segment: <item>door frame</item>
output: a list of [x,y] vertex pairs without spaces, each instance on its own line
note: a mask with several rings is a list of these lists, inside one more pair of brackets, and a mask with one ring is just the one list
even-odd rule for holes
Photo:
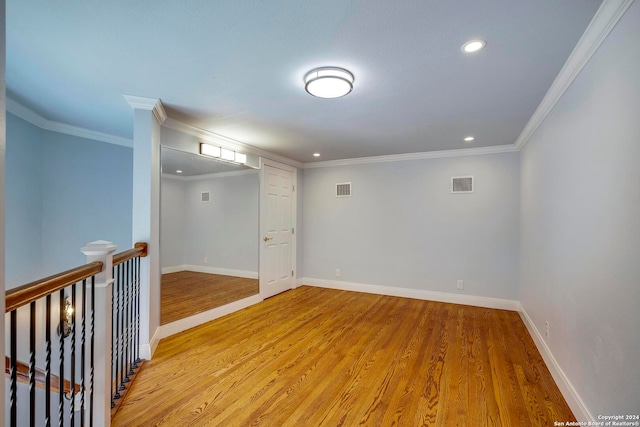
[[297,288],[297,266],[296,262],[297,248],[297,238],[299,231],[297,228],[297,199],[299,188],[297,188],[297,168],[289,165],[261,157],[260,166],[260,183],[259,206],[259,234],[258,238],[259,248],[259,286],[260,296],[264,301],[264,286],[263,277],[265,277],[264,266],[264,248],[262,238],[267,234],[262,220],[266,207],[266,201],[263,196],[266,186],[266,178],[264,165],[291,172],[293,177],[292,182],[293,187],[292,204],[292,219],[294,230],[292,241],[291,261],[294,273],[292,279],[292,289]]

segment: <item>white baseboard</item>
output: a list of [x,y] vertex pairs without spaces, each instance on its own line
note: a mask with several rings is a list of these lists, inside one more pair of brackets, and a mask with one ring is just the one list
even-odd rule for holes
[[519,311],[520,307],[519,301],[478,296],[459,294],[455,294],[423,290],[364,284],[311,278],[302,278],[301,283],[305,285],[334,289],[376,294],[442,302],[469,305],[482,307],[515,311]]
[[591,414],[570,381],[561,368],[551,351],[539,330],[535,326],[524,307],[520,306],[519,312],[523,321],[534,341],[553,378],[565,399],[578,421],[585,422],[598,422]]
[[140,358],[146,360],[151,360],[153,355],[154,354],[160,340],[160,328],[157,328],[153,336],[148,344],[140,344],[139,349]]
[[207,266],[195,265],[179,265],[162,268],[162,274],[165,274],[183,271],[189,271],[230,276],[254,279],[258,279],[259,275],[258,271],[249,271]]
[[176,334],[208,322],[240,310],[263,301],[263,300],[259,294],[241,300],[194,315],[184,319],[182,319],[160,326],[159,331],[159,337],[163,339]]
[[175,266],[163,267],[161,271],[163,273],[161,274],[166,274],[184,271],[186,270],[186,266],[184,265],[177,265]]

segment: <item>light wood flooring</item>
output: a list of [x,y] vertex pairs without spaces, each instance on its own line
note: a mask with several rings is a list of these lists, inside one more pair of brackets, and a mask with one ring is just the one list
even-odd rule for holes
[[518,314],[514,312],[410,299],[308,287],[302,287],[276,296],[261,303],[161,341],[153,359],[146,363],[113,421],[113,426],[378,426],[552,426],[554,421],[575,420],[552,378]]
[[184,271],[173,273],[163,274],[161,285],[161,324],[166,324],[183,318],[237,301],[259,293],[259,283],[257,279],[252,279],[214,274]]

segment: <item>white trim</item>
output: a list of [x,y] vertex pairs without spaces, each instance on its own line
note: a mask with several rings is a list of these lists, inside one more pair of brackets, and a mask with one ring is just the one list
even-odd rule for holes
[[139,349],[140,359],[151,360],[153,355],[155,352],[161,338],[160,333],[160,327],[156,329],[156,330],[149,344],[140,344]]
[[203,324],[227,315],[256,304],[263,301],[259,294],[219,307],[182,319],[160,326],[159,331],[160,338],[163,339],[176,334]]
[[156,119],[161,126],[166,119],[167,119],[167,115],[161,100],[157,98],[152,98],[142,97],[130,95],[122,95],[125,99],[133,109],[137,109],[148,110],[152,111]]
[[513,144],[505,145],[460,149],[401,154],[378,156],[356,158],[304,163],[303,168],[307,169],[365,164],[427,159],[478,155],[495,154],[516,152],[520,151]]
[[261,157],[269,159],[291,166],[298,168],[303,168],[303,163],[297,161],[280,155],[269,152],[242,142],[182,122],[172,118],[168,118],[162,125],[168,128],[197,137],[205,142],[213,142],[223,147],[252,154]]
[[63,123],[49,120],[41,116],[32,110],[16,101],[8,97],[6,99],[6,111],[26,121],[39,128],[46,130],[92,140],[104,142],[131,148],[133,144],[132,140],[104,133],[70,125]]
[[256,271],[241,270],[218,267],[185,264],[183,265],[171,266],[162,268],[162,274],[165,274],[183,271],[188,271],[221,275],[245,278],[254,279],[258,279],[258,272]]
[[179,265],[164,267],[161,270],[161,274],[166,274],[184,271],[187,270],[186,265],[182,264],[184,265]]
[[488,297],[448,293],[424,290],[383,286],[358,283],[347,282],[310,278],[303,278],[301,282],[305,285],[333,289],[401,297],[442,302],[514,311],[518,311],[521,307],[519,302],[515,300],[510,300]]
[[549,370],[553,378],[565,399],[578,421],[586,422],[590,421],[594,422],[597,421],[591,414],[568,378],[563,371],[544,340],[542,335],[524,308],[521,305],[519,311],[523,321],[534,341],[536,346]]
[[515,143],[518,150],[522,148],[533,135],[538,127],[544,120],[590,59],[632,3],[634,0],[604,0],[588,26],[541,102],[524,128]]
[[173,174],[163,173],[162,176],[163,178],[172,179],[183,181],[192,181],[222,178],[245,175],[258,174],[260,170],[256,169],[250,169],[248,170],[242,170],[223,172],[190,176],[180,176]]

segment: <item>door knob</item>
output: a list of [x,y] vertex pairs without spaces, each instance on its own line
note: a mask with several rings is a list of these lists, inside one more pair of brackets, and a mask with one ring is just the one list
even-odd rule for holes
[[269,241],[273,239],[273,237],[266,237],[266,235],[263,239],[265,243],[266,242]]

